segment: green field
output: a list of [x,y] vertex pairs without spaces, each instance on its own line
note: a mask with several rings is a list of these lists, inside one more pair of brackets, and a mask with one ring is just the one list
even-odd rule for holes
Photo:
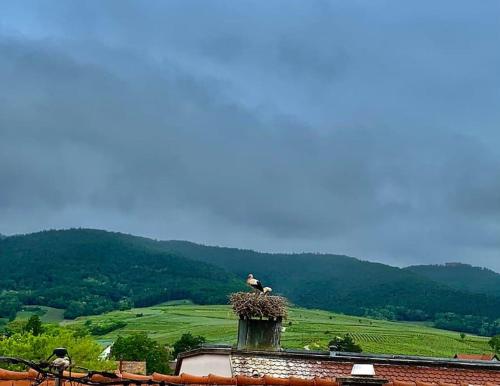
[[[292,308],[288,319],[284,323],[285,330],[282,336],[282,347],[287,348],[308,348],[312,350],[326,350],[329,341],[333,336],[350,333],[362,347],[364,352],[396,354],[421,355],[443,357],[450,357],[457,353],[478,353],[489,352],[488,338],[469,335],[462,342],[459,333],[435,329],[424,325],[384,321],[336,314],[325,311],[299,308]],[[146,332],[152,337],[163,343],[171,344],[186,332],[206,336],[208,343],[235,343],[237,328],[237,321],[229,306],[222,305],[212,306],[200,306],[187,303],[177,302],[144,308],[140,308],[124,311],[115,311],[103,315],[79,318],[75,321],[66,323],[84,323],[87,319],[96,322],[113,320],[126,322],[128,326],[96,338],[103,344],[109,343],[120,334],[124,335],[136,332]]]
[[58,323],[64,320],[64,310],[51,307],[43,306],[25,306],[22,310],[17,313],[16,319],[27,319],[33,315],[38,315],[43,323]]

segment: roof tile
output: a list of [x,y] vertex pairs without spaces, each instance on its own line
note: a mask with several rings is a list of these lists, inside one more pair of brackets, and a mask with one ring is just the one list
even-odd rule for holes
[[[437,366],[430,366],[406,364],[389,364],[374,364],[376,375],[391,381],[410,382],[415,386],[457,386],[461,383],[473,385],[489,383],[500,385],[500,371],[481,368],[472,370],[468,368]],[[249,369],[256,370],[259,374],[282,378],[296,377],[303,378],[335,378],[341,376],[349,375],[353,365],[352,361],[348,362],[302,358],[286,358],[267,357],[263,355],[255,356],[250,355],[246,356],[234,354],[231,358],[235,375],[240,374],[248,374]],[[419,385],[414,384],[418,379]],[[241,365],[236,366],[237,362]]]

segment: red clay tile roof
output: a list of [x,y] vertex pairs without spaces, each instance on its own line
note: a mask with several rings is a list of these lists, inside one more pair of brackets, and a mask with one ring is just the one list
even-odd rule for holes
[[[447,360],[428,358],[366,355],[360,354],[336,353],[334,357],[327,353],[291,352],[247,352],[228,349],[220,352],[230,357],[233,374],[232,378],[209,374],[202,376],[183,374],[174,376],[155,373],[151,377],[123,372],[116,375],[124,380],[149,381],[152,385],[159,386],[161,382],[179,385],[256,386],[337,386],[336,378],[349,376],[354,363],[370,363],[374,365],[376,377],[389,380],[388,386],[468,386],[473,385],[500,386],[500,364],[496,362],[476,362],[457,359]],[[0,369],[0,386],[31,386],[32,381],[38,376],[34,370],[27,372],[17,372]],[[179,358],[181,363],[184,357],[210,352],[207,348],[185,354]],[[105,378],[101,375],[93,375],[92,380],[96,382],[116,381],[116,379]],[[53,381],[41,383],[41,386],[53,386]],[[71,376],[77,378],[85,374],[72,373]],[[71,386],[84,386],[73,382]]]
[[[339,377],[349,376],[353,365],[357,363],[368,363],[374,365],[376,376],[386,379],[395,386],[447,386],[444,384],[463,385],[500,385],[500,362],[472,361],[457,359],[445,359],[407,356],[339,353],[300,351],[284,351],[272,352],[235,350],[230,348],[214,347],[206,347],[182,354],[178,359],[177,371],[181,370],[183,358],[204,354],[220,354],[229,355],[233,376],[259,377],[273,379],[268,384],[278,385],[276,379],[282,379],[280,386],[286,386],[291,382],[298,383],[297,378],[304,379],[315,379],[316,385],[323,380],[334,380]],[[404,385],[405,381],[412,385]]]
[[483,360],[490,361],[494,359],[498,359],[498,357],[494,354],[463,354],[459,353],[454,356],[454,358],[460,359],[471,360]]
[[[206,376],[197,376],[186,374],[174,376],[155,373],[150,376],[146,376],[126,373],[116,374],[125,381],[129,380],[151,381],[151,385],[158,385],[162,382],[180,385],[234,385],[251,386],[258,385],[281,386],[339,386],[333,378],[302,378],[298,377],[278,378],[267,376],[257,378],[240,375],[232,377],[223,377],[210,374]],[[419,378],[415,380],[414,376],[422,377],[424,373],[420,371],[414,372],[406,368],[397,368],[397,366],[377,366],[376,370],[378,378],[390,378],[394,379],[386,386],[467,386],[471,385],[500,386],[500,379],[496,378],[490,374],[479,374],[473,370],[468,372],[472,374],[458,373],[444,373],[442,369],[428,369],[427,375],[430,382]],[[36,372],[17,372],[0,369],[0,386],[29,386],[36,377]],[[53,381],[43,382],[41,386],[53,386]],[[75,378],[84,374],[71,373]],[[474,382],[466,381],[467,377],[472,377]],[[401,380],[397,380],[393,377],[401,377]],[[103,376],[102,382],[107,381]],[[93,381],[98,381],[98,377]],[[411,379],[411,381],[403,379]]]
[[[281,378],[299,377],[304,378],[335,378],[345,376],[349,376],[354,362],[348,361],[317,360],[300,358],[274,357],[243,355],[231,355],[231,361],[234,374],[239,374],[250,376],[257,374]],[[474,385],[490,382],[500,384],[500,366],[498,370],[467,368],[460,368],[444,366],[426,366],[406,364],[378,364],[374,364],[376,376],[384,378],[392,382],[403,381],[412,382],[413,386],[415,381],[433,383],[450,383],[457,384],[463,382]]]

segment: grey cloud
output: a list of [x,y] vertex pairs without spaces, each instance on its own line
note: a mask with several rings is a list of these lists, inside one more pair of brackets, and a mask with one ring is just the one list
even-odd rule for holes
[[31,2],[23,14],[15,6],[0,18],[0,202],[0,233],[26,232],[50,227],[93,226],[163,238],[182,238],[202,242],[270,250],[337,252],[399,264],[462,260],[500,269],[498,258],[500,238],[496,219],[500,217],[498,133],[499,109],[494,109],[500,87],[497,69],[500,57],[489,34],[499,31],[489,20],[496,4],[485,2],[478,8],[464,1],[452,9],[423,3],[408,10],[395,5],[389,12],[382,2],[319,2],[313,5],[290,1],[288,9],[278,5],[220,2],[212,8],[200,3],[81,2],[60,2],[47,9]]

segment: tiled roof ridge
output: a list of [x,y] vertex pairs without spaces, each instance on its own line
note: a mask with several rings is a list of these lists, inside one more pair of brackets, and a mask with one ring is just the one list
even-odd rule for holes
[[[336,380],[329,378],[317,378],[309,379],[297,377],[290,377],[286,379],[267,376],[259,377],[251,377],[240,375],[230,377],[211,374],[204,376],[193,375],[184,373],[177,375],[169,375],[157,373],[148,376],[123,372],[115,372],[117,377],[125,381],[152,381],[151,384],[160,383],[183,385],[251,385],[255,386],[259,385],[288,386],[337,386]],[[33,380],[37,379],[38,373],[32,370],[23,372],[0,369],[0,381],[20,381]],[[92,376],[92,381],[104,383],[112,379],[97,374]],[[65,372],[64,375],[76,378],[85,377],[85,373]]]
[[[212,374],[205,376],[200,376],[188,374],[170,375],[155,373],[149,376],[128,373],[124,372],[115,374],[124,381],[150,381],[151,385],[165,383],[179,385],[216,385],[224,386],[228,385],[257,386],[265,385],[278,386],[339,386],[338,382],[334,379],[330,378],[312,378],[308,379],[299,377],[277,378],[268,376],[258,377],[251,377],[239,375],[231,377],[220,376]],[[37,375],[36,371],[19,372],[0,369],[0,383],[3,381],[12,381],[13,386],[15,381],[35,380]],[[387,384],[387,386],[471,386],[467,383],[458,381],[455,383],[435,382],[423,382],[418,380],[413,382],[405,381],[394,381]],[[104,384],[111,379],[100,376],[94,375],[92,379],[96,383],[101,382]],[[499,384],[485,381],[484,386],[500,386]],[[71,376],[77,378],[86,375],[81,373],[71,373]]]

